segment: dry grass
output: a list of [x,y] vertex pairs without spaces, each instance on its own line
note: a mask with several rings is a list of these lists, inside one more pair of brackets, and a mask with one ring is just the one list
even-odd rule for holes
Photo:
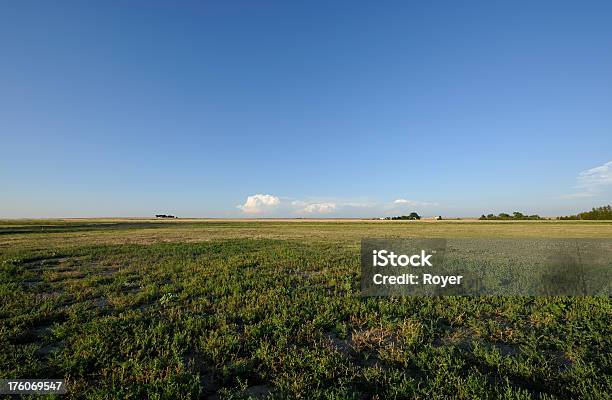
[[[20,220],[0,221],[0,229],[17,228],[32,228],[28,233],[0,233],[0,252],[16,248],[25,249],[64,248],[95,244],[150,244],[164,242],[183,242],[194,243],[225,239],[292,239],[321,242],[336,241],[357,243],[362,237],[548,237],[553,238],[612,237],[612,222],[576,221],[385,221],[341,220],[186,220],[170,221],[143,219],[89,219],[85,220],[44,220],[46,226],[60,225],[68,229],[53,231],[37,228],[41,221],[26,221]],[[83,224],[94,225],[95,229],[78,230],[70,231],[69,227]],[[119,229],[123,224],[130,224],[129,229]]]

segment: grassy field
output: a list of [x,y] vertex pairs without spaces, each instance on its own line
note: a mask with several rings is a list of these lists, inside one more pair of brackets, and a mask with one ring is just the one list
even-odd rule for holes
[[548,221],[505,222],[277,221],[171,221],[112,220],[0,221],[0,378],[67,378],[70,398],[176,399],[181,398],[239,399],[243,398],[364,399],[409,398],[422,399],[473,398],[610,399],[612,383],[612,305],[608,297],[451,297],[359,298],[359,240],[363,237],[543,237],[612,238],[612,222]]

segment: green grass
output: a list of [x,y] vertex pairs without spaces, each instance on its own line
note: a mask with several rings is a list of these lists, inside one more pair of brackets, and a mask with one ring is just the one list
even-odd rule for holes
[[3,221],[0,229],[0,378],[67,378],[70,398],[130,398],[134,399],[217,398],[235,399],[252,397],[322,399],[560,398],[609,398],[612,384],[612,307],[609,297],[519,297],[359,298],[359,238],[367,236],[405,237],[418,236],[445,237],[511,236],[518,237],[612,237],[612,223],[570,222],[294,222],[177,222],[91,221]]

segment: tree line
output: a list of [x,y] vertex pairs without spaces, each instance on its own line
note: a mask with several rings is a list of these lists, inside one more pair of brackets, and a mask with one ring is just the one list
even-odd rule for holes
[[583,212],[575,215],[560,217],[557,219],[564,220],[612,220],[612,206],[610,205],[599,207],[595,207],[590,211]]
[[501,213],[497,215],[493,214],[483,215],[478,220],[540,220],[545,219],[536,214],[532,215],[526,215],[520,212],[515,211],[511,215],[507,213]]
[[396,216],[390,217],[386,217],[385,220],[420,220],[421,218],[422,217],[415,212],[413,212],[408,215]]

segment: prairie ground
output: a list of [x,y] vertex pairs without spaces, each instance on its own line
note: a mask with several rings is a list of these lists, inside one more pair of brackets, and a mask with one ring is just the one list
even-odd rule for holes
[[0,378],[65,378],[68,382],[68,398],[128,398],[137,399],[212,398],[225,399],[251,398],[360,399],[409,398],[508,398],[521,399],[610,398],[612,383],[612,306],[609,297],[446,297],[360,298],[359,293],[359,242],[362,237],[537,237],[612,238],[612,222],[548,221],[502,222],[472,221],[240,221],[206,220],[171,221],[108,219],[102,220],[0,220]]

